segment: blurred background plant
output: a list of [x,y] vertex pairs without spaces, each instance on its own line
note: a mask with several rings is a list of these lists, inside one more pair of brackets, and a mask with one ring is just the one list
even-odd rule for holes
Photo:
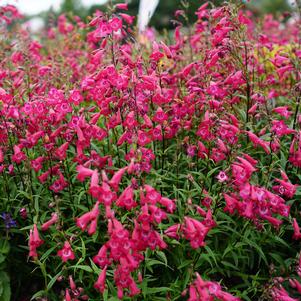
[[[20,9],[26,16],[27,20],[33,20],[33,26],[41,26],[41,24],[48,24],[49,19],[54,21],[60,14],[73,14],[85,19],[98,9],[103,11],[106,9],[108,2],[117,3],[123,2],[119,0],[116,1],[112,0],[108,1],[104,0],[96,1],[70,0],[62,0],[58,6],[59,2],[51,0],[43,1],[43,6],[48,7],[48,9],[35,13],[37,12],[32,13],[33,10],[29,0],[25,0],[21,2],[24,6],[28,1],[28,5],[22,9],[23,5]],[[174,18],[174,13],[182,4],[184,0],[159,0],[158,5],[148,25],[159,31],[163,29],[172,29],[176,26],[172,21]],[[254,0],[248,1],[232,0],[236,2],[244,2],[248,9],[254,12],[255,15],[262,15],[266,14],[281,15],[292,10],[292,6],[296,2],[293,0]],[[187,12],[189,23],[192,24],[196,21],[195,11],[201,4],[207,2],[204,0],[190,0],[187,8]],[[142,0],[128,0],[129,14],[131,15],[138,16],[139,8],[139,4],[141,5]],[[217,6],[223,4],[224,0],[211,0],[212,3]],[[7,2],[13,3],[17,6],[22,5],[14,0],[7,0]]]

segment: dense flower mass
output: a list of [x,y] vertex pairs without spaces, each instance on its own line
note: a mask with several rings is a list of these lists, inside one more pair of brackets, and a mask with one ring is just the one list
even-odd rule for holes
[[46,300],[175,300],[208,301],[266,300],[285,301],[301,299],[300,227],[301,107],[301,71],[300,19],[297,15],[277,20],[268,15],[259,21],[252,13],[232,4],[217,8],[207,2],[196,11],[197,21],[191,26],[186,24],[187,18],[185,9],[177,11],[173,37],[144,33],[138,37],[133,26],[135,17],[126,14],[127,4],[119,3],[105,12],[97,11],[87,22],[76,16],[59,16],[56,26],[49,25],[46,31],[34,38],[21,23],[22,17],[12,5],[1,7],[0,22],[1,38],[0,89],[0,153],[1,213],[3,233],[3,238],[13,246],[11,257],[23,254],[21,267],[27,263],[39,280],[35,285],[29,284],[27,291],[17,289],[13,300],[29,300],[32,296]]

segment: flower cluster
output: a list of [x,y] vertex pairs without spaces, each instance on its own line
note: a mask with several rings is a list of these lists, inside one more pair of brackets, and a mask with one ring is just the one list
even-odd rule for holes
[[[200,275],[197,272],[195,281],[191,284],[188,291],[189,291],[189,301],[212,301],[217,299],[223,301],[239,301],[240,299],[222,290],[221,286],[218,283],[210,281],[206,281],[202,279]],[[185,291],[184,294],[186,293]]]

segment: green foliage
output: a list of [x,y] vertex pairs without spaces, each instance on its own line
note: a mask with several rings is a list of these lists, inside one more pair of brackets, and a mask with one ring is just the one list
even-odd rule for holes
[[289,6],[288,1],[284,0],[252,0],[248,5],[248,7],[254,11],[256,13],[262,15],[268,13],[276,14],[280,12],[290,11],[291,9],[290,4]]
[[6,259],[9,253],[10,248],[8,240],[4,238],[3,237],[0,241],[0,301],[10,301],[11,297],[11,293],[10,280],[8,273],[6,271]]

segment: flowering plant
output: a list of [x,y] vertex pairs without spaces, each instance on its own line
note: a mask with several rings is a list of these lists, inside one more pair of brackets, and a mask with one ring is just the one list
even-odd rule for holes
[[[300,19],[285,23],[267,15],[260,22],[242,7],[231,4],[216,8],[207,2],[196,11],[198,21],[191,27],[185,27],[187,2],[184,9],[176,12],[177,21],[173,39],[169,42],[160,36],[150,42],[145,36],[140,43],[134,39],[133,17],[126,13],[126,4],[113,5],[107,12],[96,11],[87,23],[77,17],[59,16],[56,27],[50,27],[36,41],[18,20],[22,17],[12,5],[2,7],[0,17],[2,38],[0,74],[0,151],[1,211],[2,224],[7,242],[13,246],[8,256],[9,268],[15,300],[141,300],[180,300],[201,301],[267,300],[284,301],[297,300],[301,297],[300,230],[300,188],[301,144]],[[27,281],[32,270],[36,280],[34,284]]]

